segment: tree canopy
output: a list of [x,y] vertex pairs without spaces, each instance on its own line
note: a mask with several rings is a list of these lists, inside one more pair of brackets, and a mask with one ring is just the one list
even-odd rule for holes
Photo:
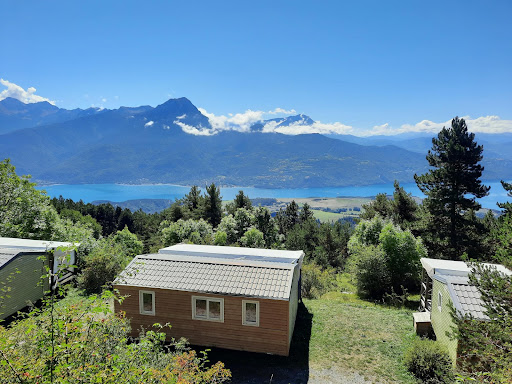
[[425,174],[413,176],[420,190],[427,196],[423,203],[429,215],[424,220],[424,239],[432,257],[458,260],[466,252],[473,257],[478,257],[472,250],[476,249],[473,235],[478,229],[478,222],[465,213],[478,210],[481,206],[475,199],[488,195],[489,187],[483,185],[480,179],[484,168],[481,164],[483,147],[476,143],[474,133],[469,133],[465,120],[457,117],[452,120],[450,128],[443,127],[436,138],[432,139],[432,148],[428,153],[426,158],[432,169]]

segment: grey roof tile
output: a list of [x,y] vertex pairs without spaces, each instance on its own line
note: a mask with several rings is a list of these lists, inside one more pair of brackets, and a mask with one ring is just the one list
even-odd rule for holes
[[245,265],[241,263],[235,263],[231,260],[210,262],[204,260],[196,261],[192,258],[185,260],[168,256],[163,259],[158,255],[145,255],[136,257],[114,283],[121,285],[142,286],[157,288],[220,294],[288,300],[290,293],[289,280],[296,266],[276,263]]
[[451,285],[456,296],[455,298],[464,312],[463,314],[467,314],[472,316],[478,319],[489,319],[485,314],[485,308],[481,305],[483,304],[480,293],[476,287],[468,284],[452,283]]

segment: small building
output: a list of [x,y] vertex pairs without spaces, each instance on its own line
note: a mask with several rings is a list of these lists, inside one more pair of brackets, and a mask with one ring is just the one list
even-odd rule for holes
[[[41,300],[55,282],[46,277],[49,270],[56,274],[63,264],[75,265],[75,250],[64,250],[64,248],[70,248],[73,243],[24,239],[0,237],[0,320],[6,319],[20,310]],[[71,267],[64,270],[58,278],[59,282],[63,283],[72,277],[73,271]]]
[[304,255],[303,251],[290,251],[231,247],[179,244],[159,250],[158,254],[139,255],[132,261],[114,282],[114,288],[127,297],[121,304],[115,303],[115,311],[125,311],[132,324],[132,336],[137,336],[141,328],[150,329],[154,323],[171,324],[171,329],[166,329],[168,339],[184,337],[193,345],[207,346],[288,356],[299,302],[301,267]]
[[[482,305],[481,296],[477,288],[469,283],[469,275],[472,269],[464,262],[458,261],[421,258],[423,270],[420,305],[420,312],[413,315],[416,329],[425,328],[427,324],[417,324],[418,319],[426,320],[428,316],[437,340],[446,346],[455,365],[458,355],[458,340],[451,339],[448,334],[452,331],[454,324],[451,313],[452,306],[460,316],[470,315],[474,318],[485,321],[489,319],[485,314],[485,309]],[[512,275],[511,271],[501,265],[495,264],[483,264],[489,267],[495,268],[505,274]]]

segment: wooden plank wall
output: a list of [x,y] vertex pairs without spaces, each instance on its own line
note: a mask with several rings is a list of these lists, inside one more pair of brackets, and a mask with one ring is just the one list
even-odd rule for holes
[[[289,324],[289,302],[281,300],[256,299],[260,304],[260,327],[242,325],[242,299],[255,300],[251,298],[206,294],[158,289],[148,289],[137,287],[117,286],[113,287],[120,291],[121,295],[128,295],[121,305],[116,302],[115,311],[125,311],[127,316],[131,319],[132,335],[137,337],[141,326],[149,330],[154,323],[164,324],[169,323],[173,326],[167,333],[168,338],[176,338],[185,337],[193,345],[218,347],[239,350],[288,356],[289,350],[288,328]],[[192,319],[192,296],[198,296],[220,298],[224,298],[224,323]],[[155,291],[155,316],[139,314],[139,289]]]

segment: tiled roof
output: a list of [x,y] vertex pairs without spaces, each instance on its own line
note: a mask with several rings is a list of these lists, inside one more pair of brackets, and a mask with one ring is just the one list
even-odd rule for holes
[[218,259],[159,254],[137,256],[128,266],[116,280],[114,284],[121,285],[195,292],[286,300],[289,299],[293,274],[297,264],[269,262],[253,262],[225,259]]
[[455,308],[459,310],[463,315],[467,314],[477,319],[489,319],[484,313],[486,309],[482,306],[482,302],[480,293],[476,287],[468,284],[458,283],[451,283],[450,285],[453,290],[454,295],[452,295],[452,300],[453,298]]

